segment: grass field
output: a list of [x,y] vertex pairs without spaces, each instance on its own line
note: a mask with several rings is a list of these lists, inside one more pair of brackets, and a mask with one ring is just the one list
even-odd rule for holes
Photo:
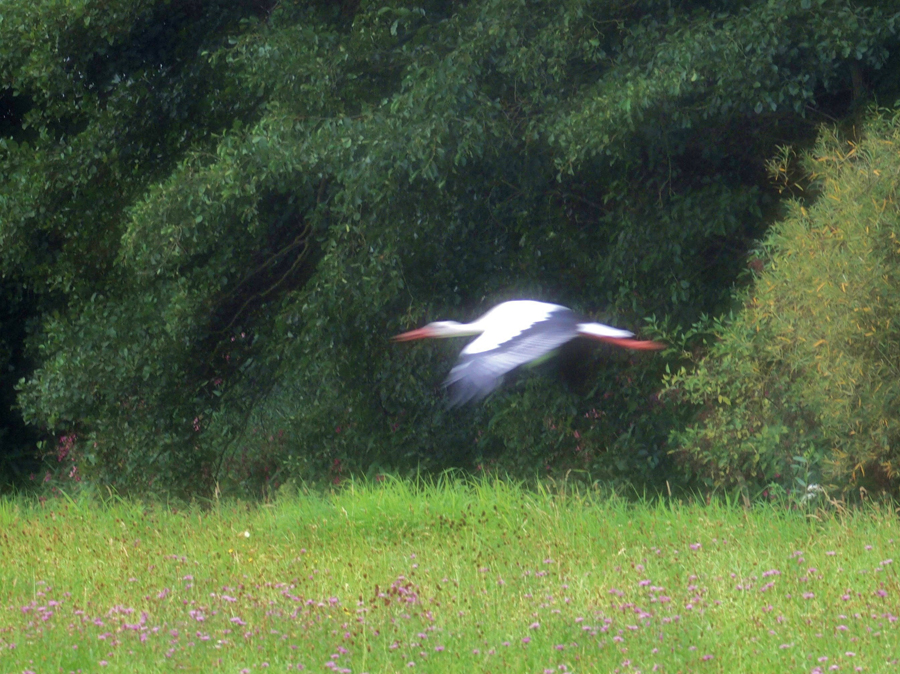
[[117,500],[0,500],[0,672],[15,672],[294,671],[359,673],[414,671],[437,672],[881,672],[900,671],[900,524],[889,508],[872,506],[853,513],[811,513],[768,506],[750,510],[659,501],[635,505],[585,493],[553,494],[499,482],[466,483],[449,480],[426,487],[391,481],[376,485],[352,485],[332,495],[283,497],[270,505],[231,503],[184,509]]

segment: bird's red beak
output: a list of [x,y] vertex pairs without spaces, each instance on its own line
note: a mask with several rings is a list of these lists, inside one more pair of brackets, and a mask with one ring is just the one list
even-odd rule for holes
[[427,327],[422,328],[402,333],[392,337],[390,341],[399,342],[403,342],[432,337],[434,333],[431,329]]

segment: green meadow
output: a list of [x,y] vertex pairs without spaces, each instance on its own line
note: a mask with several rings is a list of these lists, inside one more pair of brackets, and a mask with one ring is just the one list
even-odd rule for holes
[[723,504],[690,504],[662,499],[632,503],[583,490],[531,489],[501,481],[466,482],[449,479],[426,485],[389,480],[376,484],[350,483],[330,494],[286,494],[265,505],[226,501],[186,507],[118,499],[58,498],[41,502],[23,497],[0,500],[0,671],[5,672],[391,672],[814,672],[896,672],[900,662],[900,524],[889,506],[868,505],[855,510],[765,505],[747,510]]

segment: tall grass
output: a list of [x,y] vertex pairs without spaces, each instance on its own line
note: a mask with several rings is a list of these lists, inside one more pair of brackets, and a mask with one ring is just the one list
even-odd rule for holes
[[764,672],[889,671],[900,663],[900,586],[894,557],[900,537],[896,516],[885,506],[812,518],[806,513],[765,506],[748,511],[722,506],[650,501],[635,505],[585,492],[551,493],[499,481],[465,482],[450,479],[426,485],[389,480],[378,485],[352,483],[334,494],[286,496],[267,506],[231,502],[184,509],[122,500],[0,501],[0,665],[2,672],[211,671],[460,672]]

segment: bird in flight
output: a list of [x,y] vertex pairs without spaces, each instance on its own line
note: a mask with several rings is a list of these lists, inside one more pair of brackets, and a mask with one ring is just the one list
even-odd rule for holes
[[443,338],[480,335],[463,349],[444,383],[450,392],[450,405],[455,406],[483,398],[500,385],[503,375],[518,367],[544,358],[569,341],[579,337],[585,337],[628,349],[639,350],[658,350],[665,347],[660,342],[635,340],[632,332],[593,322],[582,322],[568,307],[531,300],[516,300],[501,303],[473,322],[466,324],[449,321],[432,322],[421,328],[397,335],[391,340],[401,342],[425,338]]

